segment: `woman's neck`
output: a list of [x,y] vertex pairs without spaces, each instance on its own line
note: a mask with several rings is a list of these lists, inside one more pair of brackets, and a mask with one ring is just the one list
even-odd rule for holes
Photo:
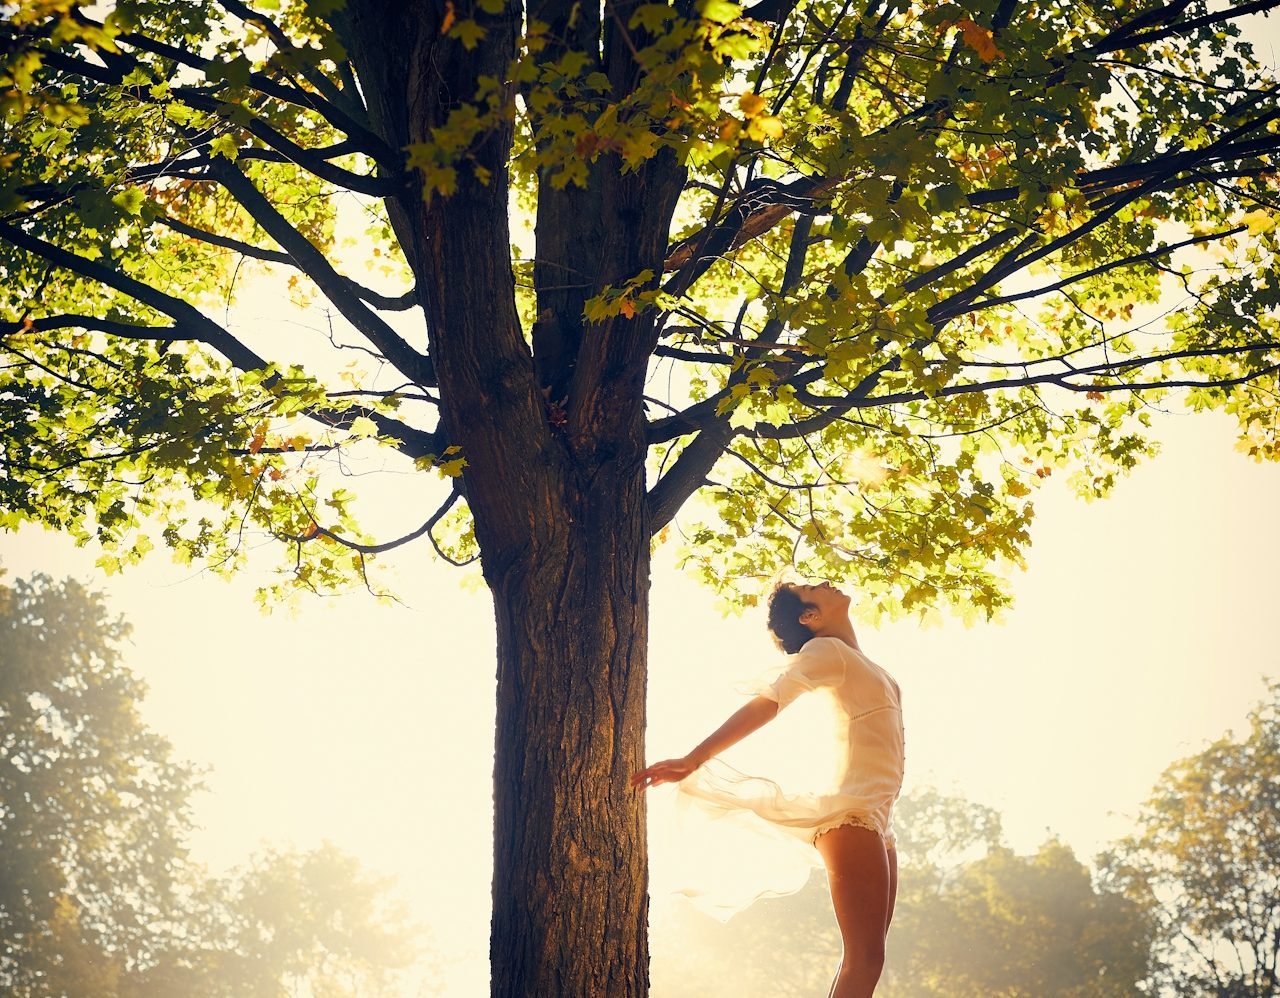
[[844,642],[856,650],[861,651],[851,620],[846,619],[842,621],[833,623],[826,627],[822,628],[820,632],[815,632],[815,636],[824,637],[834,637]]

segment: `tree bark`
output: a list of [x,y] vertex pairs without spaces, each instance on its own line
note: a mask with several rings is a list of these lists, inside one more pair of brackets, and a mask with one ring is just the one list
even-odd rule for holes
[[596,475],[593,487],[568,503],[571,520],[535,556],[519,559],[503,572],[485,572],[493,593],[497,631],[497,731],[494,774],[495,830],[491,963],[493,996],[642,996],[648,992],[648,910],[644,796],[629,787],[628,774],[643,766],[649,557],[642,474],[624,476]]

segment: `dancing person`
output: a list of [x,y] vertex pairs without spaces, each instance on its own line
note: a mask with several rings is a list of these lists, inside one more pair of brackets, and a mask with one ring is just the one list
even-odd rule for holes
[[[745,811],[812,844],[825,867],[844,950],[827,998],[872,998],[883,968],[886,942],[897,892],[897,856],[892,828],[893,808],[902,787],[905,753],[900,688],[890,674],[863,654],[848,613],[850,598],[829,582],[814,585],[778,584],[769,598],[768,625],[778,646],[792,658],[769,690],[745,705],[685,757],[657,762],[632,775],[631,786],[638,788],[676,782],[680,791],[716,812]],[[836,705],[841,743],[832,747],[839,760],[835,785],[820,794],[786,794],[769,780],[744,776],[714,757],[773,719],[780,710],[805,691],[826,691]]]

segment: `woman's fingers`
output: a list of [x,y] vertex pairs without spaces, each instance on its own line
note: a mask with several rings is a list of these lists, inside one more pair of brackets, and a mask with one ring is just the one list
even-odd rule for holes
[[656,764],[635,774],[632,778],[632,786],[650,785],[654,785],[658,778],[658,765]]
[[664,760],[634,774],[630,780],[633,787],[644,785],[652,787],[677,779],[682,779],[685,774],[679,774],[679,760]]
[[677,783],[695,770],[695,766],[689,765],[685,759],[664,759],[658,763],[654,764],[631,776],[631,787],[660,787],[664,783]]

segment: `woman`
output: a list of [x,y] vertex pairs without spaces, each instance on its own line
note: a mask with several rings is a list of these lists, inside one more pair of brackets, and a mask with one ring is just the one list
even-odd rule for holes
[[[754,698],[684,758],[660,761],[632,775],[633,788],[679,781],[679,790],[718,810],[748,809],[765,821],[811,841],[826,867],[833,904],[843,942],[843,955],[828,998],[871,998],[884,964],[884,949],[897,891],[897,857],[892,829],[893,807],[901,788],[905,757],[900,688],[889,674],[862,654],[848,612],[850,597],[826,581],[817,585],[779,584],[770,596],[768,623],[778,645],[793,658],[766,694]],[[712,758],[771,720],[802,692],[822,689],[835,702],[843,743],[836,746],[842,764],[832,793],[795,795],[759,792],[760,778],[745,778],[722,763],[709,773]],[[758,788],[747,794],[739,793],[743,787]]]

